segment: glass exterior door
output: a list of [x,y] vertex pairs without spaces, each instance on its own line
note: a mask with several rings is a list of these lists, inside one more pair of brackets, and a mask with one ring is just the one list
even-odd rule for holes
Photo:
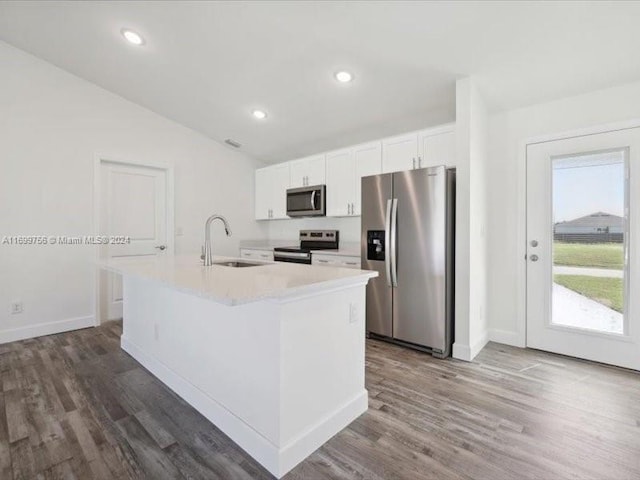
[[631,181],[640,163],[640,129],[629,129],[530,145],[527,151],[527,346],[563,354],[636,369],[640,369],[640,329],[638,300],[629,294],[638,283],[638,264],[632,239],[637,237],[640,217],[634,208],[640,189]]

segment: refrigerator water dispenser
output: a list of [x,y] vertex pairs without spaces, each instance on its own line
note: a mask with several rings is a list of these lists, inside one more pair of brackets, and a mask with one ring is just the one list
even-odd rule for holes
[[385,230],[367,230],[367,260],[385,261]]

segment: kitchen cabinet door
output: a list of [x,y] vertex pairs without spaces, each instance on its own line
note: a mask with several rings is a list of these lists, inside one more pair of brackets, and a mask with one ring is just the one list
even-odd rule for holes
[[417,167],[418,147],[418,137],[417,132],[385,139],[382,142],[382,173],[388,173],[392,172],[410,170]]
[[271,219],[284,219],[289,218],[286,214],[286,192],[289,187],[290,189],[290,168],[288,162],[270,167],[272,171],[271,182],[272,180],[271,199]]
[[325,266],[358,269],[361,267],[361,261],[360,257],[352,256],[348,256],[324,254],[312,253],[312,265]]
[[274,261],[274,255],[272,250],[264,250],[248,249],[240,248],[240,257],[246,259],[253,260],[270,261]]
[[255,220],[264,220],[269,219],[270,215],[271,201],[272,197],[271,170],[269,167],[255,170]]
[[265,220],[283,218],[288,218],[286,214],[286,191],[289,186],[289,165],[286,163],[255,170],[255,216],[256,220]]
[[289,162],[290,166],[290,182],[291,188],[295,188],[305,186],[309,186],[325,184],[325,154],[317,155]]
[[373,142],[366,144],[360,145],[353,147],[352,151],[355,173],[355,180],[352,211],[352,215],[361,215],[361,179],[366,176],[382,174],[382,146],[381,142]]
[[432,167],[442,165],[450,167],[455,166],[456,161],[455,154],[455,134],[453,130],[433,134],[428,131],[420,132],[420,168]]
[[327,153],[326,160],[327,216],[331,216],[338,217],[351,215],[354,201],[355,173],[355,169],[353,153],[351,149],[347,149],[338,151]]

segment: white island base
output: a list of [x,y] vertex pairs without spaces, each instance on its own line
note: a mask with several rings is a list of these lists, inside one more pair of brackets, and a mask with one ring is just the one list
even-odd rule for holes
[[364,381],[365,341],[365,288],[368,277],[354,278],[350,285],[343,285],[231,306],[150,279],[123,273],[124,312],[122,348],[220,429],[276,477],[280,478],[334,435],[367,410],[368,399]]

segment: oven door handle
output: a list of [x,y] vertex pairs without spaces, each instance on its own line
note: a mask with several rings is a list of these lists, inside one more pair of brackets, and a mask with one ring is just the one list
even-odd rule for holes
[[303,259],[310,258],[310,254],[302,252],[301,253],[295,252],[284,252],[276,251],[278,252],[274,252],[274,258],[280,257],[285,258],[299,258]]

